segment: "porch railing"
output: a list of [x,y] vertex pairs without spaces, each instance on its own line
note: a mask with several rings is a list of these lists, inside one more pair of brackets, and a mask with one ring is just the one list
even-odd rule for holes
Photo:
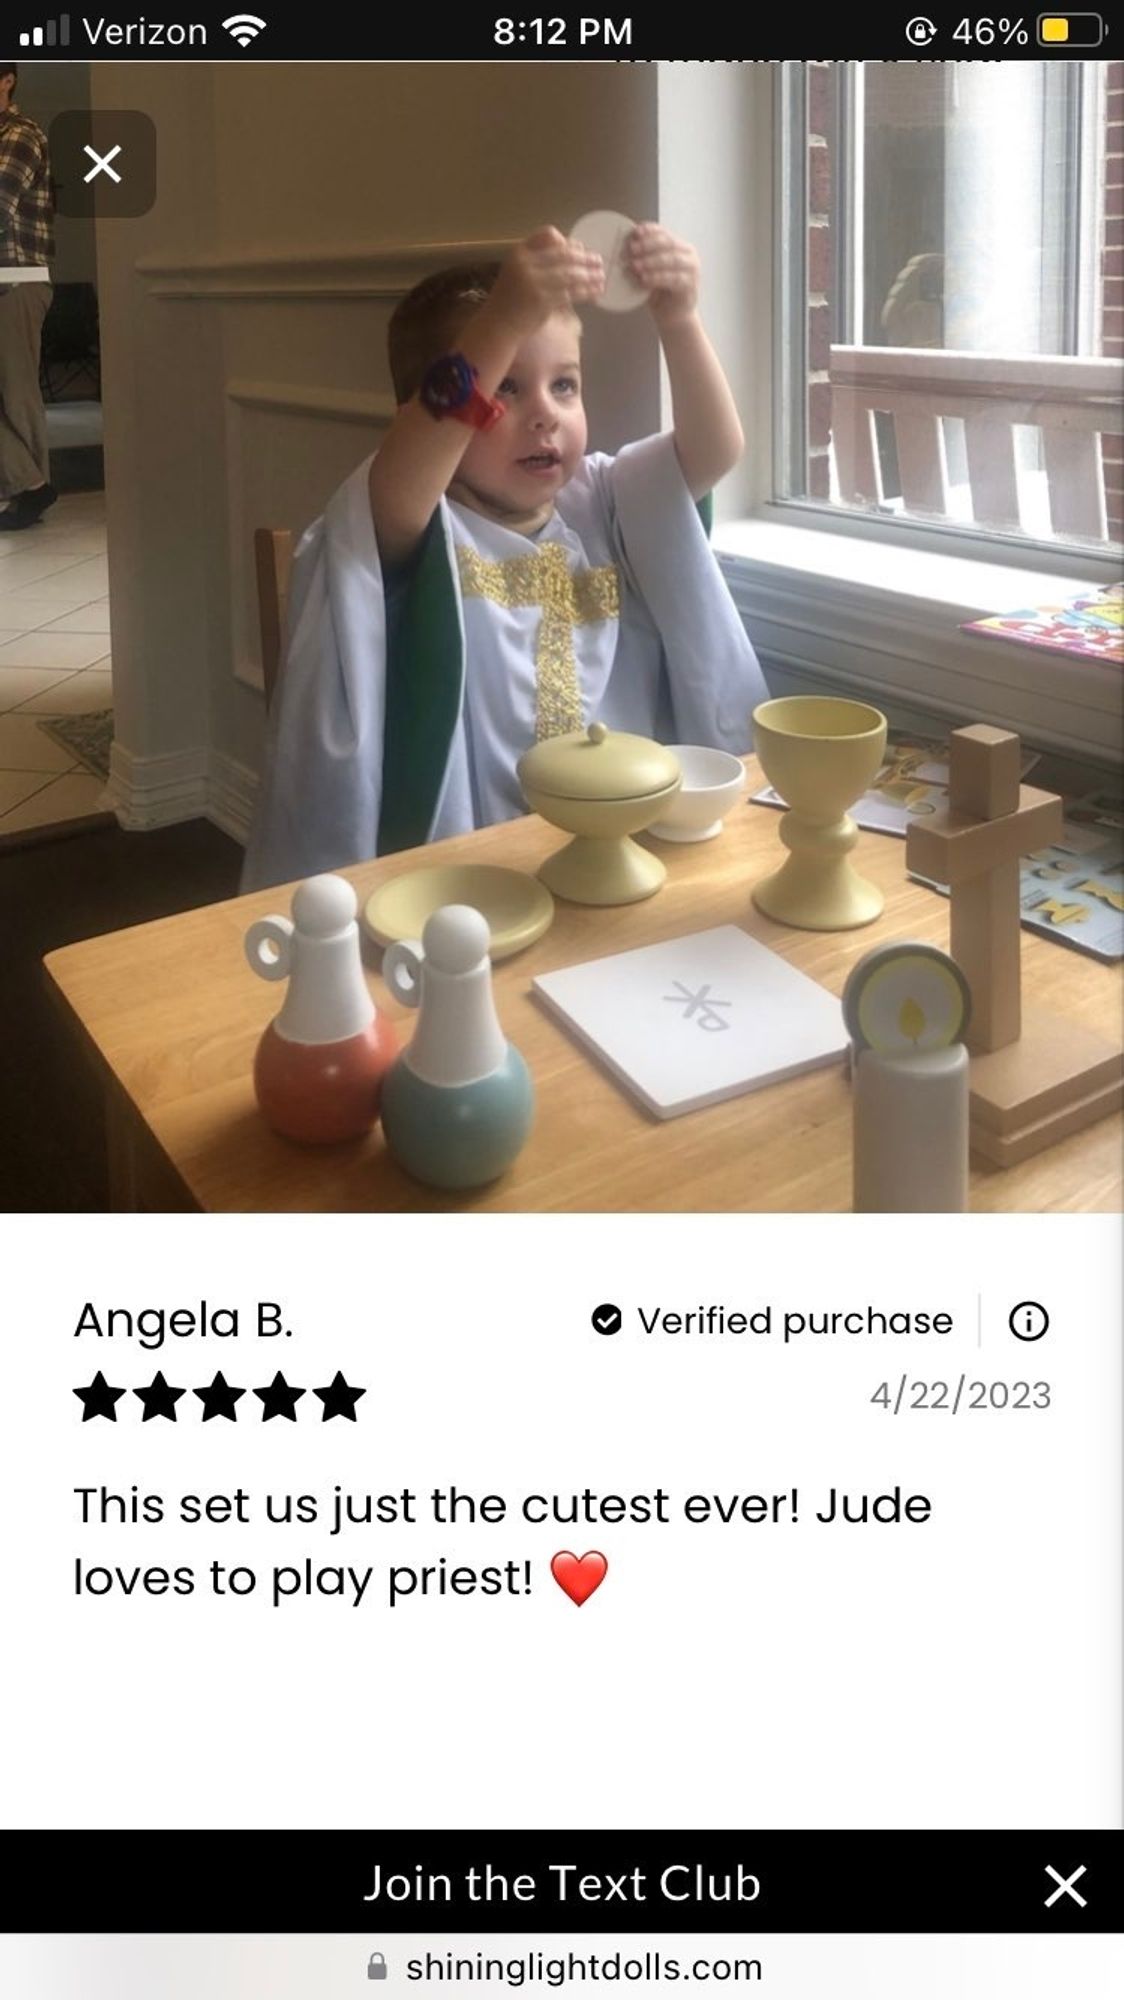
[[[931,349],[830,347],[832,453],[837,497],[844,505],[876,505],[929,518],[968,520],[986,528],[1104,541],[1109,534],[1102,435],[1118,437],[1123,428],[1124,363],[1120,359],[993,355]],[[885,412],[891,431],[875,426],[876,412]],[[1027,439],[1020,426],[1038,434]]]

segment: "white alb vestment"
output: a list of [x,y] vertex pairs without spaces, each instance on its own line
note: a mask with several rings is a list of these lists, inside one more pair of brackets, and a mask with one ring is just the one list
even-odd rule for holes
[[297,548],[290,599],[290,641],[273,711],[263,795],[245,864],[243,889],[291,880],[519,815],[526,809],[515,774],[517,759],[536,739],[593,722],[670,742],[706,744],[742,753],[749,747],[751,710],[768,692],[680,469],[672,438],[667,433],[625,447],[616,457],[588,456],[558,496],[553,517],[535,538],[517,534],[454,502],[442,500],[424,556],[409,582],[409,626],[387,661],[387,609],[369,502],[367,461],[342,485]]

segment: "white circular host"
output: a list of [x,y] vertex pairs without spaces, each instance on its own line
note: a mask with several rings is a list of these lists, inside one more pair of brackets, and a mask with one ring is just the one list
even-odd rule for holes
[[623,260],[626,242],[636,224],[625,215],[612,211],[592,211],[574,223],[570,235],[588,250],[600,254],[604,264],[606,284],[604,292],[594,303],[610,312],[628,312],[645,302],[647,291],[629,271]]

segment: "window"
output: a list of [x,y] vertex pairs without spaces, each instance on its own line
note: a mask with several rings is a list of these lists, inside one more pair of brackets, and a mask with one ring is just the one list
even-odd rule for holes
[[1109,98],[1105,63],[994,62],[990,63],[786,63],[780,67],[780,125],[785,214],[780,262],[778,496],[829,520],[899,522],[1002,544],[1106,551],[1121,539],[1120,136],[1119,92]]

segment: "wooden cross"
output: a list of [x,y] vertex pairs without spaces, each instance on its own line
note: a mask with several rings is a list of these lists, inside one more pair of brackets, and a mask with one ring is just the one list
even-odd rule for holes
[[1021,922],[1019,857],[1053,841],[1061,834],[1063,812],[1061,798],[1020,784],[1021,755],[1018,735],[986,725],[974,725],[951,733],[948,808],[927,821],[911,823],[907,831],[906,862],[910,871],[951,887],[950,950],[969,983],[973,1008],[966,1039],[970,1049],[980,1052],[996,1051],[1018,1040],[1021,1030],[1020,971]]

